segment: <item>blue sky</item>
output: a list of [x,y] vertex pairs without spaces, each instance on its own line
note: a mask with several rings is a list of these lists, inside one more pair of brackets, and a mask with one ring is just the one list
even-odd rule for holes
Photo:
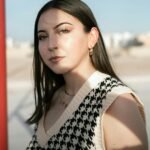
[[[150,0],[82,0],[85,2],[89,5],[93,12],[103,33],[116,32],[123,32],[128,31],[136,34],[146,32],[150,32]],[[30,41],[32,42],[33,37],[34,23],[36,15],[41,6],[47,2],[49,0],[6,0],[6,24],[7,36],[19,41]]]

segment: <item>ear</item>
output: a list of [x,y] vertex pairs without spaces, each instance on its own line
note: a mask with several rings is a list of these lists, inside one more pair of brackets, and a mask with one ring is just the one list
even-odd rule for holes
[[89,50],[90,49],[94,47],[97,42],[99,37],[99,33],[97,28],[96,27],[92,27],[90,33],[89,31],[88,45]]

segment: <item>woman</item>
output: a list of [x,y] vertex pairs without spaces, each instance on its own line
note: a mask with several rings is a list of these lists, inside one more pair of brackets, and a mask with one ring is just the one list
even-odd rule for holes
[[131,89],[130,89],[121,82],[113,70],[109,61],[101,34],[95,19],[91,11],[86,4],[79,0],[54,0],[50,1],[42,7],[37,16],[35,24],[34,39],[34,69],[35,91],[35,102],[36,106],[35,111],[32,116],[27,120],[29,124],[35,123],[37,126],[35,130],[35,133],[27,149],[74,150],[79,150],[83,149],[88,150],[106,150],[117,149],[117,150],[126,149],[147,150],[147,138],[144,117],[144,112],[143,107],[139,99]]

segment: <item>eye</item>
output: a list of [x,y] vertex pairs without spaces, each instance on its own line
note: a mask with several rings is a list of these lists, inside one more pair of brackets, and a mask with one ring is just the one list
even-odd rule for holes
[[59,32],[64,33],[68,33],[71,32],[67,29],[63,29]]
[[63,29],[61,29],[56,32],[59,34],[65,34],[70,32],[70,30],[65,28]]
[[41,41],[45,40],[48,36],[46,35],[39,35],[38,38],[39,41]]

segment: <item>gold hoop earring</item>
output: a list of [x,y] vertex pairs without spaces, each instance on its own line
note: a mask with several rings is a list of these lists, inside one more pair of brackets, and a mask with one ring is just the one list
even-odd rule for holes
[[89,51],[89,55],[92,56],[93,54],[93,48],[90,48]]

